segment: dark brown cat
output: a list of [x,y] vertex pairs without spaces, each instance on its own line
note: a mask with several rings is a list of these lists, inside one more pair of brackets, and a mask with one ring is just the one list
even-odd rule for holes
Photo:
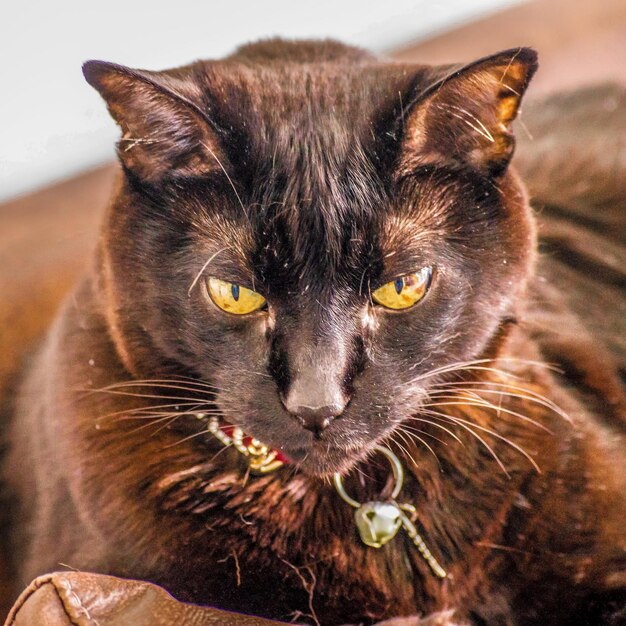
[[[616,624],[626,617],[624,402],[617,361],[584,327],[585,319],[563,304],[558,273],[537,272],[535,222],[520,181],[508,166],[515,146],[510,127],[536,66],[536,53],[524,48],[503,52],[461,68],[393,64],[340,44],[273,41],[244,47],[229,58],[154,74],[94,61],[85,65],[85,78],[100,91],[123,132],[118,150],[123,172],[105,220],[95,262],[61,312],[29,370],[15,403],[6,476],[19,505],[13,533],[21,583],[64,562],[72,567],[158,582],[180,599],[283,619],[323,624],[372,623],[394,617],[440,615],[442,624]],[[364,546],[355,530],[353,512],[327,480],[337,471],[358,501],[389,497],[388,467],[374,448],[381,443],[395,450],[408,476],[398,501],[416,506],[416,526],[447,577],[437,577],[404,532],[380,549]],[[267,475],[251,476],[244,458],[206,431],[212,416],[239,427],[280,453],[288,464]]]

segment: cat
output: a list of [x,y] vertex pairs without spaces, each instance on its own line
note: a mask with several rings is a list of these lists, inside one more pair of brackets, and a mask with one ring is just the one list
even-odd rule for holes
[[[29,362],[9,427],[5,479],[17,502],[11,534],[20,584],[63,563],[75,568],[156,582],[180,599],[306,624],[371,624],[406,616],[406,623],[493,624],[616,624],[626,617],[625,442],[624,400],[615,360],[593,337],[585,343],[583,318],[558,306],[559,283],[547,283],[538,268],[536,221],[521,180],[510,165],[515,143],[511,126],[538,63],[531,48],[507,50],[462,66],[427,66],[390,62],[341,43],[270,40],[242,47],[229,57],[154,73],[93,60],[84,66],[85,79],[100,92],[123,134],[117,146],[121,170],[91,267],[59,313],[37,355]],[[397,502],[415,506],[414,524],[442,574],[438,576],[403,529],[381,549],[363,545],[355,526],[353,510],[331,484],[335,473],[357,502],[389,498],[393,480],[380,444],[392,451],[406,474]],[[265,474],[251,474],[246,458],[226,442],[234,427],[265,444],[282,466]],[[554,332],[573,328],[578,319],[579,383],[554,366],[573,354]]]

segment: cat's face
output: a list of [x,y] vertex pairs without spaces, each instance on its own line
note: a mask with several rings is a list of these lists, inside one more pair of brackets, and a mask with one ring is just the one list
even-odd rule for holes
[[[530,52],[504,54],[472,67],[416,98],[435,78],[437,71],[381,64],[368,58],[320,63],[251,62],[246,51],[238,63],[200,64],[165,75],[139,74],[100,64],[87,67],[87,77],[105,96],[124,133],[119,151],[127,176],[105,227],[103,286],[121,357],[133,372],[141,376],[190,375],[214,387],[214,402],[227,420],[282,453],[306,472],[323,476],[350,467],[417,410],[427,396],[435,369],[485,354],[505,319],[514,315],[517,297],[525,284],[533,249],[533,230],[523,194],[506,168],[512,148],[508,127],[535,63]],[[298,48],[284,47],[284,57]]]

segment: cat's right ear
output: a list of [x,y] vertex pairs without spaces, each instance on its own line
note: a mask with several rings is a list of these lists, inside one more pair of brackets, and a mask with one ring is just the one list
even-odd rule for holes
[[123,165],[141,179],[150,182],[156,182],[165,178],[192,177],[202,176],[217,170],[224,158],[217,144],[211,124],[200,108],[190,100],[190,86],[167,74],[133,69],[101,61],[88,61],[83,66],[83,73],[88,83],[98,91],[106,102],[110,113],[122,130],[122,136],[118,143],[118,154]]
[[455,70],[429,86],[416,97],[402,114],[403,134],[403,167],[408,170],[421,165],[434,165],[455,163],[468,165],[492,176],[498,176],[505,171],[512,157],[515,143],[511,126],[518,113],[522,98],[537,67],[537,53],[529,48],[516,48],[485,57]]

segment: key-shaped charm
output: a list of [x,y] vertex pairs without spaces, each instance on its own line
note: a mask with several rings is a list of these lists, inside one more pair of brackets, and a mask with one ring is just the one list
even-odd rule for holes
[[434,574],[440,578],[446,578],[447,574],[432,554],[419,534],[414,524],[405,512],[407,511],[414,515],[416,508],[409,504],[399,505],[400,513],[400,520],[401,524]]

